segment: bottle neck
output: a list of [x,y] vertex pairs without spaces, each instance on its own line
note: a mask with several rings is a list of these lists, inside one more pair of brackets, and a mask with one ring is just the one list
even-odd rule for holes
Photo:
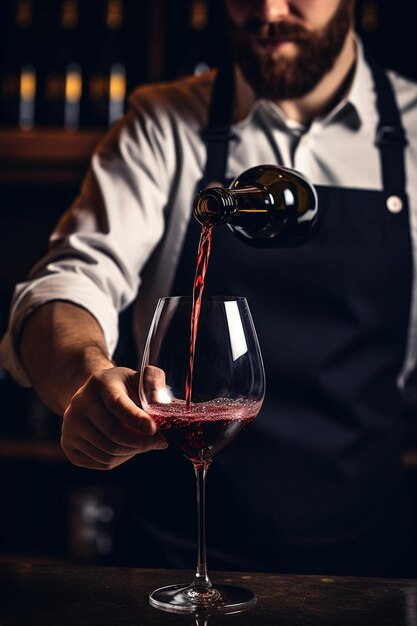
[[112,30],[117,30],[122,28],[123,24],[123,7],[122,0],[107,0],[106,15],[105,21],[107,29]]
[[64,0],[62,5],[61,20],[61,26],[64,32],[71,32],[75,31],[78,26],[79,16],[79,6],[77,0]]
[[271,201],[270,195],[267,190],[255,187],[246,187],[242,189],[233,189],[219,188],[215,187],[204,190],[197,195],[194,201],[193,210],[195,216],[198,221],[203,224],[207,223],[214,224],[230,223],[236,220],[240,216],[247,214],[257,215],[269,213]]
[[33,6],[31,0],[20,0],[17,4],[16,8],[15,19],[15,23],[18,28],[24,30],[31,27],[33,23]]

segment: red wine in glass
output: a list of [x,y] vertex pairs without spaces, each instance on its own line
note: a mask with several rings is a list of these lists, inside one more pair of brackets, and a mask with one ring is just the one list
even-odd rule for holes
[[149,411],[159,430],[169,443],[174,445],[181,450],[186,457],[194,463],[210,462],[213,457],[229,445],[239,434],[243,433],[259,412],[262,401],[241,399],[235,400],[217,399],[212,401],[195,404],[188,407],[186,403],[177,402],[170,404],[169,412],[167,413],[166,405],[152,405]]

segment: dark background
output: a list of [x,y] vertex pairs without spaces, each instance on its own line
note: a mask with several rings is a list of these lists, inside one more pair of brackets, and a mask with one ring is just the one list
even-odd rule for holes
[[[70,467],[53,448],[42,448],[44,444],[57,446],[61,421],[47,409],[30,390],[21,389],[0,369],[0,551],[0,558],[5,559],[23,555],[27,558],[45,560],[56,559],[106,563],[112,556],[112,528],[123,494],[125,467],[103,475]],[[79,28],[77,34],[77,53],[85,81],[100,67],[103,71],[110,56],[126,66],[128,92],[141,83],[170,79],[193,72],[201,64],[210,67],[217,66],[227,51],[222,0],[124,0],[124,25],[118,37],[108,42],[103,24],[104,0],[81,0]],[[39,184],[34,176],[32,182],[14,183],[7,175],[7,158],[3,155],[0,199],[0,335],[6,330],[9,303],[14,283],[24,279],[31,265],[46,249],[48,234],[77,191],[78,184]],[[59,0],[35,0],[33,25],[23,43],[13,28],[12,17],[16,0],[0,0],[0,80],[25,56],[36,66],[38,78],[34,130],[47,129],[52,125],[46,114],[42,91],[44,78],[51,64],[58,65],[62,54],[62,44],[59,28]],[[416,80],[414,11],[406,0],[386,1],[363,0],[357,3],[357,29],[369,53],[384,66]],[[17,110],[4,105],[0,100],[0,143],[14,140],[10,132],[26,133],[17,126]],[[83,94],[79,129],[105,132],[106,121],[93,115]],[[415,411],[414,396],[411,392],[404,407],[407,427],[407,446],[414,447]],[[416,471],[412,463],[407,468],[412,506],[417,502]],[[117,353],[124,362],[132,358],[128,336],[124,331]],[[122,328],[127,329],[128,313],[123,317]],[[27,154],[27,169],[31,168],[30,154]],[[26,441],[34,445],[27,452]]]

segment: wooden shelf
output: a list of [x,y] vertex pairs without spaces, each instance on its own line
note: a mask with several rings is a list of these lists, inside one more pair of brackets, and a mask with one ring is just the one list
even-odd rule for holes
[[0,128],[0,183],[11,185],[34,186],[70,186],[79,184],[86,170],[91,154],[105,131],[98,129],[73,132],[50,128],[27,131]]
[[40,441],[5,439],[0,441],[0,460],[30,460],[43,461],[68,462],[66,456],[58,443],[46,441]]

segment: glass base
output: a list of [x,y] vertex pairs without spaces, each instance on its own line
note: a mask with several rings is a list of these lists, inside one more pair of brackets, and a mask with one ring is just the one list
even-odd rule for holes
[[149,596],[149,603],[156,608],[170,612],[183,613],[229,613],[240,612],[249,608],[255,605],[257,600],[256,595],[251,591],[247,589],[239,587],[224,585],[217,585],[205,591],[199,591],[192,585],[177,584],[164,587],[155,590]]

